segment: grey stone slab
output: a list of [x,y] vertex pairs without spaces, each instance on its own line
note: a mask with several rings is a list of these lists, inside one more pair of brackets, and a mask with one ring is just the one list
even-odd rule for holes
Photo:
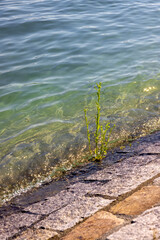
[[88,180],[102,180],[113,179],[113,177],[120,176],[132,171],[132,169],[136,169],[135,170],[142,166],[145,166],[151,163],[155,164],[160,165],[160,156],[158,159],[158,157],[154,155],[149,156],[146,155],[142,156],[136,156],[128,158],[111,166],[105,168],[96,172],[97,173],[92,174],[85,179]]
[[33,204],[37,202],[44,201],[46,198],[51,197],[54,195],[55,195],[65,189],[65,188],[68,184],[68,181],[60,180],[55,180],[57,181],[45,182],[43,183],[40,187],[33,191],[30,191],[24,194],[16,196],[12,201],[13,204],[17,206],[24,207],[28,206],[29,205]]
[[19,240],[47,240],[54,237],[54,236],[58,236],[58,233],[53,231],[51,231],[44,229],[27,229],[26,231],[22,232],[22,234],[16,238],[14,239]]
[[35,228],[39,228],[41,227],[49,229],[64,231],[65,230],[72,227],[85,218],[92,215],[93,214],[100,209],[101,209],[111,203],[113,201],[97,197],[91,197],[93,198],[83,196],[81,197],[77,197],[77,199],[70,204],[56,212],[49,215],[47,218],[36,224]]
[[139,143],[138,148],[140,154],[144,153],[155,154],[155,153],[160,154],[160,136],[158,140],[157,138],[157,141],[149,142],[145,142],[140,145]]
[[[69,190],[64,190],[54,196],[46,198],[46,200],[45,201],[41,201],[37,203],[33,204],[29,206],[24,209],[25,211],[29,211],[32,213],[41,214],[45,214],[43,215],[49,214],[63,207],[72,202],[78,197],[83,196],[89,192],[94,189],[95,183],[88,184],[87,187],[88,188],[83,188],[83,189],[80,187],[82,183],[80,182],[77,183],[72,185],[67,189]],[[73,188],[71,187],[74,186]]]
[[127,192],[132,190],[139,186],[142,183],[148,180],[156,175],[160,172],[160,159],[155,156],[138,156],[130,158],[99,171],[91,175],[84,180],[84,182],[77,183],[69,187],[68,189],[78,193],[83,192],[87,193],[94,194],[108,195],[112,197],[116,197]]
[[9,216],[5,217],[1,219],[0,220],[0,240],[4,240],[7,239],[20,231],[20,228],[24,227],[28,227],[29,226],[35,222],[40,219],[40,215],[34,215],[26,213],[16,213],[18,214],[13,214]]
[[114,196],[118,196],[135,189],[137,187],[144,182],[148,180],[153,177],[159,173],[160,173],[160,164],[154,163],[150,163],[149,165],[143,166],[136,167],[136,166],[131,169],[128,169],[128,170],[124,168],[124,171],[120,171],[118,175],[114,176],[113,176],[112,180],[108,182],[108,183],[101,186],[95,186],[94,190],[89,193],[94,194],[98,194]]
[[156,240],[160,239],[160,207],[155,207],[146,211],[141,215],[134,219],[132,224],[127,225],[121,228],[121,229],[107,237],[106,240],[125,240],[123,239],[132,240],[141,240],[139,239],[146,240],[151,240],[155,239]]
[[48,214],[61,208],[71,202],[74,201],[77,196],[76,193],[72,192],[69,192],[65,190],[63,191],[62,191],[56,195],[51,197],[46,198],[46,200],[45,201],[41,201],[37,203],[33,204],[26,208],[25,207],[25,211],[29,211],[33,213],[42,214]]
[[151,153],[149,154],[153,153],[151,154],[157,154],[155,153],[160,154],[160,144],[158,143],[153,145],[152,144],[147,147],[143,147],[145,148],[140,152],[141,154],[144,153]]
[[69,186],[69,192],[72,192],[78,196],[83,193],[83,195],[85,195],[91,193],[98,185],[99,187],[99,182],[95,181],[96,182],[78,182]]
[[158,132],[153,134],[140,138],[132,143],[131,142],[131,146],[127,146],[121,151],[135,152],[139,154],[144,153],[160,153],[160,131]]

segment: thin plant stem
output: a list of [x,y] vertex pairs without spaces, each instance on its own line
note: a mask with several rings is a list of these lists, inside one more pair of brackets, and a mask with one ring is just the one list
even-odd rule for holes
[[87,130],[87,135],[89,146],[89,150],[92,155],[91,146],[90,137],[89,124],[87,117],[87,109],[84,109],[85,117],[86,124]]
[[95,88],[97,91],[97,96],[98,98],[96,104],[97,109],[96,122],[96,128],[95,137],[95,141],[96,145],[95,152],[96,158],[98,155],[98,151],[99,153],[98,149],[99,137],[100,121],[100,109],[101,111],[100,102],[100,95],[101,87],[101,83],[100,83],[98,84],[97,85],[97,89],[95,86]]
[[[100,83],[95,87],[97,95],[96,109],[97,111],[95,119],[96,121],[96,129],[94,134],[95,140],[94,138],[95,144],[95,148],[94,152],[95,154],[93,157],[98,160],[101,160],[107,153],[108,146],[110,137],[113,129],[116,126],[114,125],[111,129],[110,123],[107,123],[104,129],[102,125],[100,125],[100,120],[101,112],[100,114],[101,109],[100,102],[101,87],[101,83]],[[87,128],[87,135],[89,146],[89,150],[92,156],[93,153],[91,149],[91,141],[90,137],[89,124],[87,116],[87,109],[84,109],[86,126]]]

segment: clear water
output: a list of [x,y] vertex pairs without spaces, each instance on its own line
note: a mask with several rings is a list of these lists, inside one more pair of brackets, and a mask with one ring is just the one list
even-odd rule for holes
[[137,129],[144,131],[158,129],[160,122],[160,36],[160,3],[155,0],[124,1],[120,0],[110,1],[100,0],[96,1],[68,0],[59,1],[55,0],[6,0],[0,2],[0,130],[0,175],[1,195],[4,199],[9,193],[17,192],[34,184],[41,181],[55,171],[55,166],[61,166],[65,164],[70,168],[75,160],[80,159],[85,152],[87,143],[83,109],[87,104],[90,110],[89,117],[92,124],[94,120],[95,95],[94,84],[101,81],[103,86],[101,99],[102,109],[102,118],[104,122],[109,121],[117,125],[112,138],[116,140],[117,136],[124,138],[130,135]]

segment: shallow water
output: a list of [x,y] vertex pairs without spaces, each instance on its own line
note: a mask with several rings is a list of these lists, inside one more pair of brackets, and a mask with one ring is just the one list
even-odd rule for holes
[[102,82],[102,93],[101,97],[102,113],[102,119],[104,123],[108,121],[117,124],[111,140],[116,140],[118,135],[121,140],[139,130],[150,131],[159,129],[160,95],[160,5],[157,1],[145,0],[131,2],[127,1],[85,1],[79,0],[75,1],[67,0],[62,1],[34,0],[16,0],[4,0],[0,4],[0,93],[0,179],[2,198],[11,193],[16,192],[42,181],[52,173],[54,175],[55,167],[65,165],[70,168],[75,160],[80,160],[85,153],[87,141],[83,110],[86,105],[89,109],[89,120],[93,125],[95,110],[95,94],[94,85],[98,82]]

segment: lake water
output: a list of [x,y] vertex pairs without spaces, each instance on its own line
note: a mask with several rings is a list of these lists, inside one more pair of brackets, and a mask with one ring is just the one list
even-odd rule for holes
[[102,108],[102,121],[116,124],[112,137],[113,141],[122,140],[128,137],[133,137],[139,132],[144,133],[159,129],[160,119],[160,3],[155,0],[124,1],[120,0],[100,0],[96,1],[70,0],[15,0],[0,1],[0,118],[0,182],[1,188],[0,193],[3,200],[12,194],[16,194],[31,187],[36,184],[44,181],[56,172],[57,167],[70,169],[74,163],[85,156],[87,149],[87,139],[83,108],[88,105],[88,117],[94,130],[94,120],[96,95],[94,89],[95,83],[102,82],[101,104]]

